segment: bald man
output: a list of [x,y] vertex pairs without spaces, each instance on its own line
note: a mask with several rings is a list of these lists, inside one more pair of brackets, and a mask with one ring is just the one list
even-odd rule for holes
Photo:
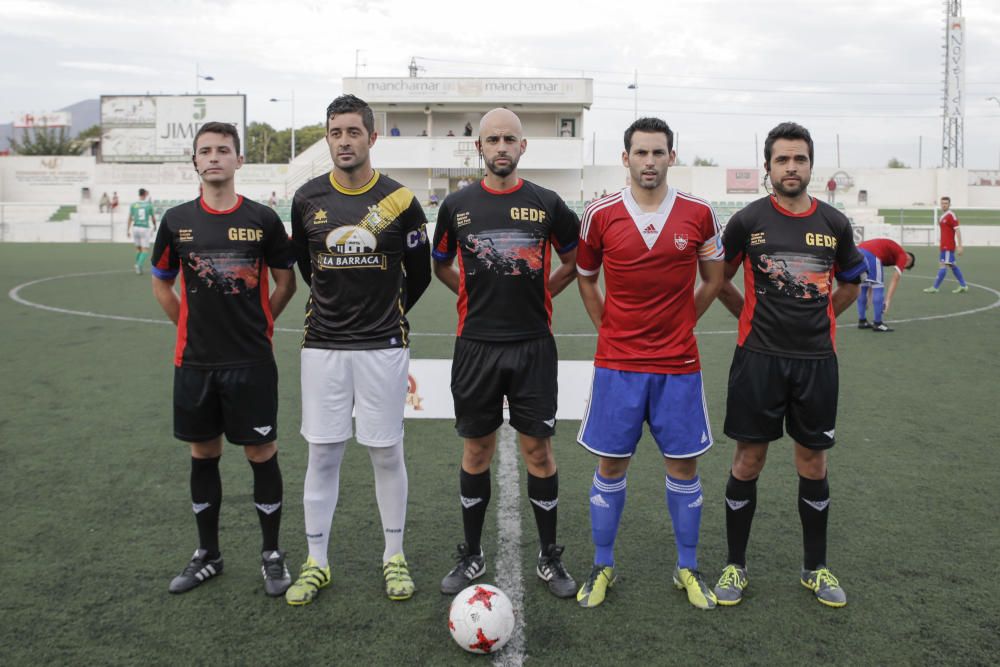
[[[556,543],[558,476],[550,439],[555,431],[557,399],[557,351],[551,329],[551,299],[575,280],[579,219],[556,193],[519,178],[517,165],[527,146],[519,118],[507,109],[493,109],[482,118],[476,143],[487,172],[482,181],[448,195],[439,210],[432,253],[435,275],[458,296],[458,324],[451,379],[458,435],[464,440],[460,474],[460,495],[465,542],[458,545],[457,563],[441,582],[443,594],[456,594],[485,573],[485,558],[480,540],[491,492],[490,466],[496,447],[496,432],[503,421],[503,402],[507,398],[510,425],[518,432],[520,449],[528,471],[527,491],[534,511],[540,542],[537,573],[556,597],[574,597],[577,586],[560,559],[564,548]],[[550,245],[559,256],[562,265],[552,271]],[[459,268],[453,262],[460,253]]]

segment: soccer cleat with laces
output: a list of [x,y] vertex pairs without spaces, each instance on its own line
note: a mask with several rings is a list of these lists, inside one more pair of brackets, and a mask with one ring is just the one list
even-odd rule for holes
[[836,577],[824,566],[816,570],[802,569],[800,580],[801,584],[814,592],[819,602],[827,606],[838,608],[847,605],[846,594]]
[[461,591],[469,585],[471,581],[483,575],[485,571],[485,558],[480,547],[479,554],[470,554],[467,544],[458,544],[456,553],[457,564],[443,579],[441,583],[441,593],[453,595]]
[[214,559],[208,559],[208,552],[203,549],[197,549],[188,564],[180,574],[173,578],[169,585],[169,592],[176,594],[186,592],[200,585],[209,579],[219,575],[223,572],[223,560],[220,554]]
[[858,329],[867,329],[871,328],[871,324],[865,319],[860,319],[858,323]]
[[951,291],[953,294],[957,294],[961,293],[968,292],[968,288],[969,289],[967,285],[962,285]]
[[689,601],[692,605],[700,609],[714,609],[717,604],[716,596],[704,581],[699,571],[687,568],[681,568],[677,565],[673,573],[673,585],[678,590],[685,590]]
[[891,332],[895,330],[881,322],[877,322],[872,327],[872,331],[876,333],[887,332]]
[[558,598],[571,598],[576,592],[576,582],[568,572],[560,559],[565,547],[560,545],[550,544],[544,552],[540,552],[536,570],[537,576],[547,583],[550,592]]
[[924,288],[922,291],[925,293],[938,293],[939,289],[935,287],[931,286],[933,287]]
[[291,584],[291,577],[285,563],[285,553],[279,550],[261,552],[261,570],[264,581],[264,586],[267,596],[278,597],[284,594]]
[[285,598],[288,604],[294,606],[301,606],[311,603],[316,597],[320,589],[329,585],[331,580],[330,566],[320,568],[315,560],[310,556],[303,565],[298,578],[285,592]]
[[617,578],[613,567],[599,564],[595,564],[587,580],[576,595],[580,607],[592,608],[601,604],[605,599],[607,590],[613,586]]
[[748,585],[748,580],[746,567],[730,563],[725,567],[719,580],[714,590],[718,605],[733,606],[738,604],[742,601],[744,588]]
[[415,590],[415,585],[410,575],[407,563],[402,553],[397,553],[383,564],[383,572],[386,593],[390,600],[400,601],[411,598]]

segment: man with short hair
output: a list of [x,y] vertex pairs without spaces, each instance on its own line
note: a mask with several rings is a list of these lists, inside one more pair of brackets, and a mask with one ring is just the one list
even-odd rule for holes
[[957,257],[962,255],[963,249],[958,217],[951,209],[951,197],[945,196],[940,199],[942,214],[939,220],[940,236],[939,246],[940,250],[940,267],[933,286],[923,289],[927,293],[937,293],[950,268],[960,285],[951,292],[958,294],[968,291],[968,286],[957,263]]
[[[517,165],[527,146],[519,118],[510,110],[499,108],[488,112],[481,120],[477,145],[486,168],[485,179],[448,195],[439,209],[433,251],[435,275],[458,296],[458,326],[451,378],[458,435],[464,440],[459,484],[465,542],[458,546],[457,563],[441,582],[442,594],[456,594],[486,571],[481,536],[491,492],[490,465],[497,447],[496,432],[503,422],[504,396],[510,408],[510,424],[519,434],[521,452],[527,468],[527,490],[541,541],[536,573],[556,597],[572,597],[577,586],[561,561],[563,547],[557,544],[558,473],[550,439],[555,432],[557,397],[557,352],[551,329],[551,299],[575,279],[575,260],[579,225],[577,217],[556,193],[518,177]],[[550,273],[551,249],[559,255],[562,265]]]
[[156,227],[155,210],[151,201],[147,200],[148,191],[140,187],[138,191],[139,201],[132,203],[129,209],[126,234],[132,238],[137,251],[134,268],[136,274],[141,274],[149,250],[151,233],[155,231]]
[[[892,298],[900,281],[903,271],[912,269],[915,264],[915,256],[891,239],[879,238],[865,241],[858,245],[859,250],[866,259],[866,276],[861,286],[857,303],[859,319],[858,329],[870,329],[875,333],[894,331],[883,322],[883,314],[889,310]],[[883,276],[883,269],[886,265],[895,268],[886,293]],[[872,325],[868,322],[866,315],[869,293],[871,291],[874,319]]]
[[[280,597],[291,582],[278,541],[284,488],[277,454],[278,377],[271,341],[275,320],[295,293],[292,252],[282,222],[270,208],[236,194],[234,176],[243,163],[236,129],[228,123],[208,122],[195,134],[193,162],[204,189],[201,198],[170,209],[163,216],[153,252],[153,292],[161,307],[177,327],[173,397],[175,438],[191,443],[191,495],[200,543],[188,565],[169,585],[170,593],[183,593],[222,573],[223,561],[219,547],[219,517],[222,493],[219,463],[223,451],[222,434],[233,444],[242,445],[254,475],[253,496],[262,533],[261,565],[266,594]],[[173,288],[178,273],[181,277],[179,298]],[[268,271],[276,284],[269,292]]]
[[[724,280],[721,228],[709,203],[669,187],[666,173],[675,160],[672,129],[660,118],[639,118],[625,132],[622,160],[630,175],[630,187],[588,205],[582,223],[577,263],[578,285],[587,311],[598,333],[594,375],[587,411],[577,441],[600,458],[590,491],[590,518],[595,552],[592,573],[576,596],[582,607],[598,607],[615,579],[614,543],[626,498],[626,473],[646,422],[663,456],[666,470],[666,505],[671,518],[678,556],[672,579],[676,588],[686,591],[689,602],[699,609],[715,608],[715,596],[698,571],[697,552],[703,500],[696,459],[713,446],[693,326],[715,298]],[[603,265],[607,294],[602,293],[598,278]],[[695,277],[700,273],[702,280],[696,290]]]
[[331,527],[339,496],[341,465],[348,440],[354,435],[352,411],[356,419],[356,441],[367,449],[374,470],[375,492],[385,540],[382,564],[384,591],[391,600],[408,600],[416,590],[403,552],[408,486],[403,447],[403,415],[408,383],[409,353],[409,325],[406,316],[431,281],[425,216],[413,192],[371,167],[370,150],[377,140],[372,109],[362,100],[350,94],[336,98],[326,109],[326,139],[333,163],[332,171],[307,182],[295,192],[292,205],[292,239],[302,277],[311,287],[301,358],[302,434],[309,446],[303,497],[308,556],[295,583],[285,593],[289,605],[308,605],[330,581],[328,554]]
[[[798,507],[803,533],[804,557],[800,580],[826,606],[843,607],[847,596],[827,565],[827,525],[830,500],[826,452],[834,443],[839,373],[835,349],[835,318],[855,301],[866,261],[855,245],[849,220],[836,209],[809,196],[807,191],[813,167],[814,145],[807,128],[787,121],[770,130],[764,145],[764,167],[774,194],[751,203],[731,218],[723,235],[727,281],[718,297],[739,320],[737,346],[730,371],[724,433],[737,442],[725,496],[729,560],[715,589],[719,605],[738,605],[747,585],[746,550],[757,500],[757,480],[765,464],[769,443],[782,437],[783,425],[794,442],[794,459],[799,478]],[[744,272],[744,296],[729,282],[741,264]]]

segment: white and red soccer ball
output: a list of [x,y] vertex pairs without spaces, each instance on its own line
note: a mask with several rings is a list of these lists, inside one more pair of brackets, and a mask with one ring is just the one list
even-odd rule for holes
[[477,584],[469,587],[457,594],[450,607],[448,626],[452,636],[458,645],[468,652],[487,654],[497,652],[511,639],[515,625],[515,618],[513,608],[509,599],[500,589],[488,584]]

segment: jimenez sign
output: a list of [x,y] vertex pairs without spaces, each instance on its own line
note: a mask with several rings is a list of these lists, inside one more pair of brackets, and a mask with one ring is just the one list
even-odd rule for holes
[[235,125],[243,142],[246,134],[246,104],[244,95],[192,95],[188,96],[101,96],[101,122],[102,126],[101,159],[105,162],[183,162],[191,159],[193,138],[202,125],[212,120]]

